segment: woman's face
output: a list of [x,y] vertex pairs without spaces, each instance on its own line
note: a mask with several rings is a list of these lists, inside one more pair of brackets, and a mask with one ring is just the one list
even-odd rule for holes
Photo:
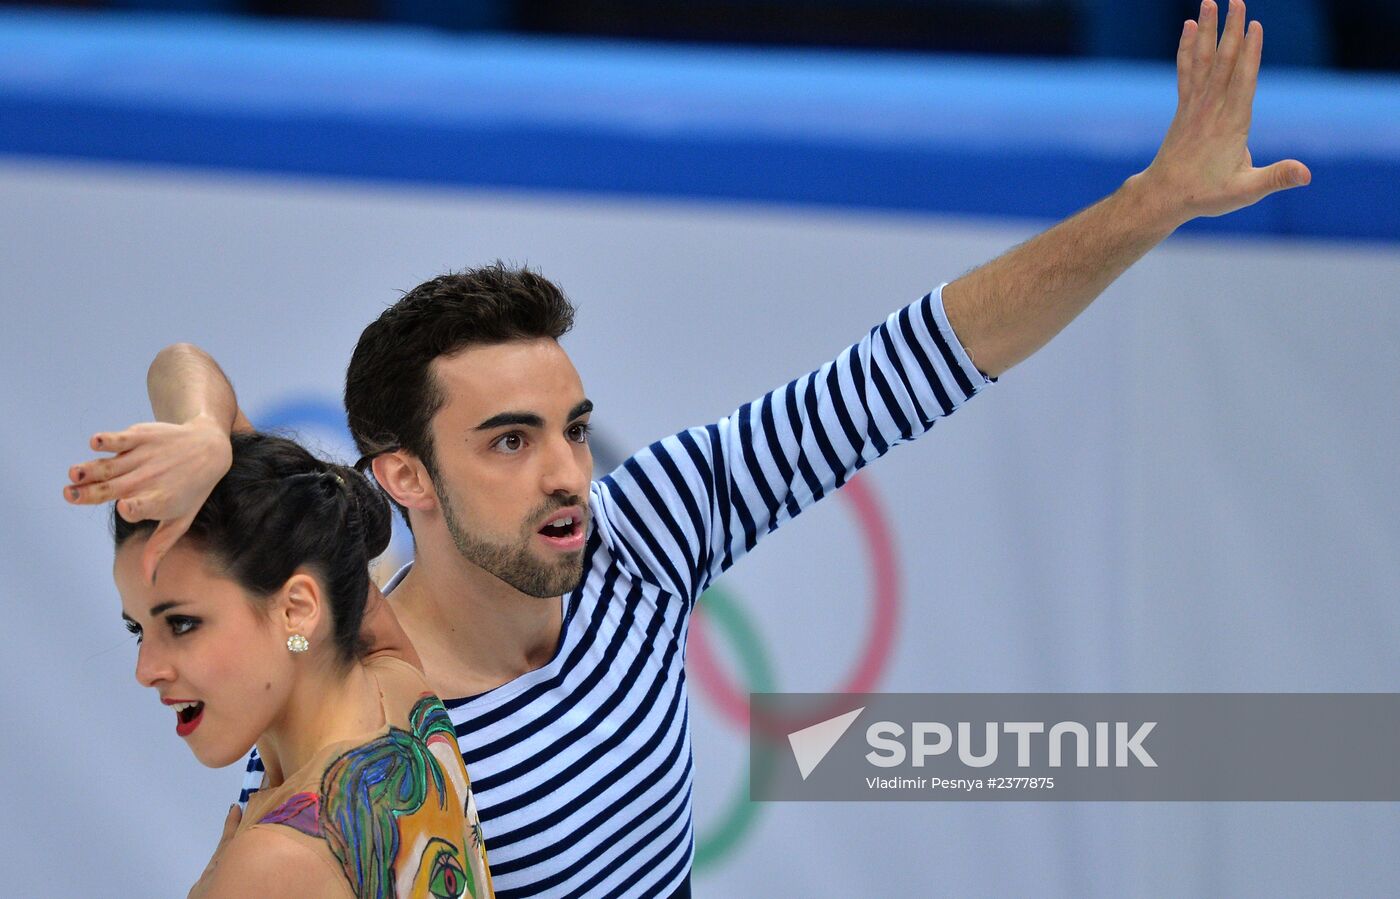
[[140,641],[135,674],[140,685],[155,689],[172,712],[172,730],[187,742],[195,755],[206,766],[223,767],[241,759],[265,731],[274,724],[289,697],[292,681],[292,657],[267,614],[259,610],[238,583],[211,570],[204,552],[182,540],[161,562],[154,584],[146,582],[141,573],[141,552],[146,539],[132,538],[117,551],[113,574],[122,599],[123,619]]

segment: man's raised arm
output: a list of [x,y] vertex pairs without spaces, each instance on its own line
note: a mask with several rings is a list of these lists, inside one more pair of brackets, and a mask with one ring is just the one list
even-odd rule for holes
[[97,504],[116,500],[118,511],[127,521],[156,520],[161,521],[143,553],[143,568],[148,579],[153,578],[156,565],[188,528],[198,510],[231,463],[230,432],[253,429],[237,405],[233,387],[210,355],[190,344],[175,344],[160,351],[152,362],[147,375],[148,394],[156,421],[132,425],[122,431],[97,433],[90,441],[91,450],[116,454],[76,465],[69,469],[70,485],[65,488],[65,498],[73,504]]
[[1031,355],[1061,330],[1125,270],[1184,223],[1200,216],[1219,216],[1250,205],[1275,192],[1308,184],[1312,176],[1304,163],[1289,159],[1259,169],[1253,166],[1247,143],[1263,38],[1259,21],[1246,26],[1243,0],[1230,0],[1223,36],[1217,45],[1217,9],[1213,0],[1203,0],[1199,21],[1185,22],[1177,54],[1178,108],[1153,163],[1107,198],[946,286],[942,295],[948,322],[981,371],[994,377]]

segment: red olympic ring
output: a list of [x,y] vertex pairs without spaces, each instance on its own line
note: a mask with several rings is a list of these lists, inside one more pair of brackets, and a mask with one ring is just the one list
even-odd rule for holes
[[[893,646],[900,588],[894,545],[883,513],[872,491],[866,487],[864,478],[857,476],[848,481],[839,492],[852,506],[864,538],[864,543],[874,574],[873,616],[868,641],[854,669],[837,691],[843,694],[872,692],[889,662]],[[704,605],[701,601],[692,619],[688,645],[688,662],[696,679],[723,716],[738,725],[761,732],[772,739],[785,740],[786,734],[850,710],[838,701],[826,709],[818,709],[807,715],[783,718],[771,715],[754,715],[748,698],[722,670],[708,644],[704,622]]]

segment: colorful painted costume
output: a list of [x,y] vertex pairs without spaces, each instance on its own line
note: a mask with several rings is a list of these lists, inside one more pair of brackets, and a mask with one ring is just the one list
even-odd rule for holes
[[239,830],[271,827],[312,847],[345,875],[345,896],[360,899],[427,897],[482,899],[494,895],[477,812],[452,725],[440,700],[429,692],[421,672],[401,660],[382,657],[365,666],[378,684],[386,726],[377,734],[328,746],[278,786],[265,788],[250,799]]

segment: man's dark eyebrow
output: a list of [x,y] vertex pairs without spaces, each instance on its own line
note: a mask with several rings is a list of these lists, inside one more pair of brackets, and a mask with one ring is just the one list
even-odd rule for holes
[[153,606],[150,610],[151,617],[155,617],[175,607],[182,605],[182,601],[168,601]]
[[508,425],[518,425],[537,428],[543,427],[543,419],[537,414],[527,412],[509,411],[496,414],[477,425],[476,430],[480,431]]
[[[475,430],[482,431],[510,425],[540,428],[544,427],[544,419],[536,413],[520,411],[506,411],[494,415],[477,425]],[[591,400],[585,399],[573,408],[567,416],[567,420],[573,420],[589,413],[593,410],[593,404]]]

